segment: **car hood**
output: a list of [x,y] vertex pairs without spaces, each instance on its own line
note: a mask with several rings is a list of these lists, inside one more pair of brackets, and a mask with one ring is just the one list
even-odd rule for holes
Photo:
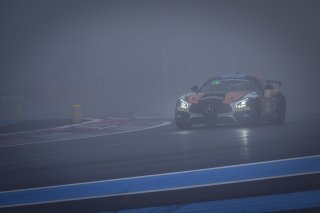
[[193,104],[195,104],[200,103],[198,102],[202,100],[213,99],[221,99],[225,104],[229,104],[233,102],[237,101],[245,97],[250,96],[251,96],[257,92],[253,91],[249,91],[245,90],[247,91],[238,91],[220,92],[216,92],[204,93],[206,92],[190,93],[186,94],[184,98],[189,102]]

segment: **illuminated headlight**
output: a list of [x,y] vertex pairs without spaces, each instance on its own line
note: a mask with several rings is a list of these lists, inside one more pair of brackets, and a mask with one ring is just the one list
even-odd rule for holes
[[185,100],[180,98],[177,103],[177,110],[182,111],[187,111],[187,110],[189,107],[189,103],[185,101]]
[[185,101],[182,99],[180,99],[180,107],[186,109],[188,108],[189,104]]
[[250,108],[248,104],[248,100],[250,99],[247,98],[245,98],[235,103],[236,110],[249,110]]

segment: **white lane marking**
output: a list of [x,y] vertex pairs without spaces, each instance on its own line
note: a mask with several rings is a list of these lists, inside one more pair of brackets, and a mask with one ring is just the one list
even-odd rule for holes
[[[27,190],[46,189],[56,188],[68,186],[74,186],[90,184],[97,183],[110,182],[126,180],[139,179],[143,178],[156,177],[166,176],[170,175],[183,174],[194,172],[199,172],[226,169],[230,168],[243,167],[250,166],[273,163],[289,161],[302,160],[302,159],[315,158],[320,157],[320,155],[310,155],[312,156],[307,156],[292,158],[288,158],[275,160],[265,161],[254,162],[254,163],[237,164],[226,166],[213,167],[209,168],[192,170],[186,170],[182,171],[165,173],[161,173],[149,175],[138,176],[122,178],[118,178],[106,180],[94,181],[76,183],[68,184],[57,185],[41,187],[28,188],[13,190],[4,191],[0,191],[0,193],[15,192],[23,191]],[[315,172],[310,172],[312,173],[300,173],[303,174],[312,174]],[[320,172],[316,172],[314,173],[318,173]],[[281,177],[283,176],[279,176],[277,177]]]
[[29,137],[43,139],[48,137],[63,136],[69,135],[73,133],[65,132],[51,132],[53,133],[49,132],[51,133],[47,133],[44,135],[39,134],[37,135],[33,135]]
[[93,127],[85,127],[91,129],[103,130],[112,128],[120,126],[118,125],[110,125],[112,126],[100,127],[95,126]]
[[164,115],[154,116],[155,115],[151,116],[146,116],[135,114],[133,116],[134,118],[143,120],[146,119],[146,120],[151,119],[160,119],[158,118],[163,119],[169,119],[174,118],[173,114],[172,116],[168,115]]
[[52,142],[69,141],[74,140],[91,138],[105,136],[111,135],[122,134],[127,133],[141,131],[156,128],[168,125],[172,122],[163,122],[163,123],[156,125],[148,127],[132,130],[121,131],[117,132],[101,134],[92,135],[88,136],[82,136],[71,138],[67,138],[54,140],[50,140],[37,142],[33,142],[17,144],[4,145],[0,145],[0,149],[2,148],[18,146],[32,145],[48,143]]
[[103,119],[90,119],[90,121],[78,123],[69,125],[67,125],[56,127],[46,129],[34,130],[37,131],[43,131],[52,130],[56,130],[68,128],[73,127],[80,126],[93,123],[99,122],[99,121]]
[[96,122],[100,120],[101,119],[90,119],[90,121],[83,122],[75,124],[68,125],[57,127],[42,129],[26,131],[14,132],[10,133],[6,133],[0,134],[0,138],[2,136],[6,136],[22,134],[29,133],[45,131],[59,129],[72,127],[88,124]]
[[[269,180],[281,178],[293,177],[306,175],[319,174],[319,172],[309,172],[307,173],[299,173],[287,175],[273,176],[269,177],[255,178],[243,180],[235,181],[228,181],[219,183],[207,184],[202,184],[190,186],[178,187],[168,188],[166,189],[150,190],[134,192],[130,192],[118,193],[108,195],[88,196],[81,197],[77,198],[73,198],[57,200],[45,201],[41,202],[25,203],[21,204],[5,205],[0,207],[1,208],[12,207],[25,206],[43,204],[55,203],[73,201],[85,200],[89,199],[104,198],[120,196],[125,195],[133,195],[151,193],[163,192],[180,190],[189,189],[194,189],[203,187],[207,187],[232,184],[238,183],[242,183],[258,181]],[[7,191],[10,192],[14,192],[12,191]],[[31,188],[34,189],[36,188]]]
[[[190,189],[202,187],[221,185],[248,182],[266,180],[281,178],[300,176],[314,174],[319,174],[320,171],[316,170],[317,171],[303,172],[299,172],[288,174],[269,176],[254,177],[245,179],[234,180],[203,184],[199,183],[200,184],[192,185],[180,186],[169,188],[152,189],[140,190],[142,191],[115,192],[110,194],[90,195],[78,197],[68,198],[58,198],[50,200],[36,201],[29,202],[27,201],[21,203],[15,204],[5,204],[0,207],[5,207],[24,206],[37,204],[54,203],[68,201],[72,201],[89,199],[107,197],[111,197],[123,195],[131,195],[147,193],[157,192],[178,190],[185,189]],[[43,192],[47,189],[54,189],[59,187],[61,189],[65,187],[75,186],[77,187],[86,184],[86,185],[99,183],[100,182],[109,182],[121,180],[140,179],[157,176],[155,175],[148,175],[139,177],[116,179],[110,180],[89,182],[76,184],[70,184],[55,186],[41,187],[8,191],[0,192],[0,194],[16,193],[32,191],[39,190]],[[204,170],[214,170],[233,167],[237,169],[236,167],[253,166],[259,164],[270,164],[278,162],[288,161],[292,161],[301,160],[309,158],[316,158],[320,157],[319,154],[315,156],[309,156],[297,158],[293,158],[270,161],[242,164],[223,167],[209,168]],[[186,172],[191,173],[199,171],[204,171],[203,170],[193,170],[189,171],[177,172],[178,173],[184,173]],[[157,175],[159,176],[175,174],[177,173],[168,173],[166,174]]]

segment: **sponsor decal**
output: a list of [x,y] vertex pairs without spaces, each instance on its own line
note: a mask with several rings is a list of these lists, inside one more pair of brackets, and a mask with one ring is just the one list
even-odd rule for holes
[[277,94],[280,92],[276,90],[267,90],[264,92],[265,104],[265,113],[268,114],[269,114],[275,111],[276,110],[277,102]]
[[198,104],[200,99],[204,94],[205,93],[197,93],[195,94],[191,94],[186,96],[186,100],[192,104]]
[[244,96],[244,98],[255,98],[259,97],[258,93],[256,91],[251,93],[250,93]]
[[218,79],[216,79],[212,81],[211,84],[212,85],[220,85],[221,81]]
[[242,98],[250,92],[248,91],[235,91],[233,92],[228,92],[225,96],[223,103],[225,104],[229,104]]

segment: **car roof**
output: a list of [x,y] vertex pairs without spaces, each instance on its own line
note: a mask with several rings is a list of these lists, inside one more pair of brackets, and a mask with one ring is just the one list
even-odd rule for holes
[[245,74],[236,72],[237,73],[229,73],[216,76],[215,78],[223,79],[228,78],[243,79],[253,80],[257,80],[257,77],[252,75]]

